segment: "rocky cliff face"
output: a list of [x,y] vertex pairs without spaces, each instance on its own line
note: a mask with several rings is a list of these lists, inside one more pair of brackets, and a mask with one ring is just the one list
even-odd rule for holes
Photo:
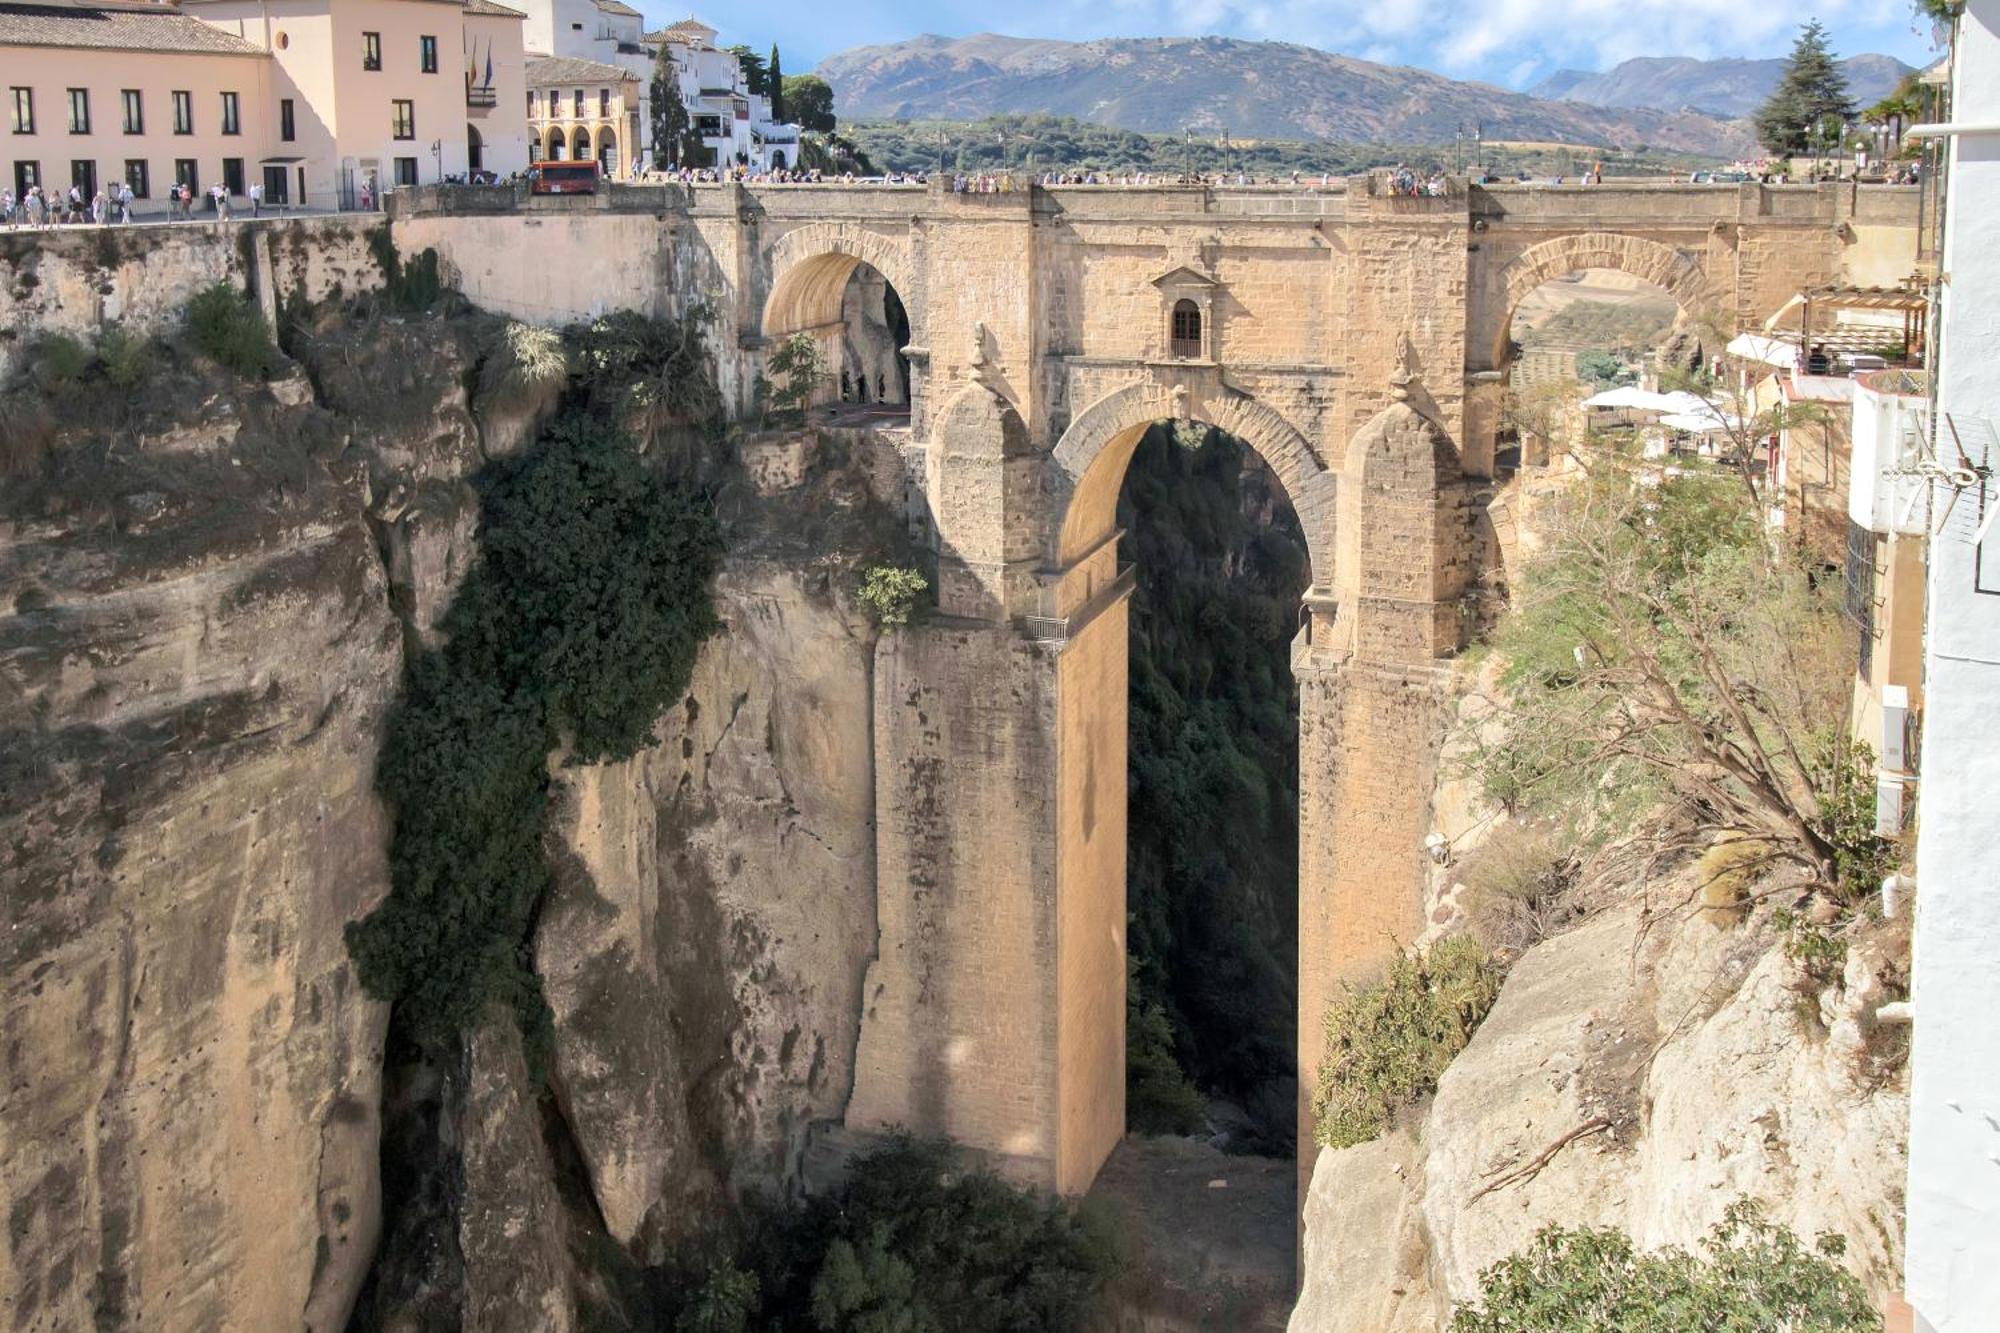
[[[739,512],[744,540],[718,594],[727,629],[705,648],[687,700],[658,726],[659,744],[627,763],[559,771],[558,892],[542,913],[534,946],[557,1022],[547,1097],[507,1015],[441,1067],[385,1048],[386,1009],[360,992],[342,934],[387,893],[387,821],[372,788],[376,747],[408,653],[428,638],[477,550],[474,474],[487,457],[523,447],[547,400],[494,407],[474,395],[500,321],[474,314],[397,317],[329,309],[291,339],[298,366],[269,384],[246,381],[183,350],[164,355],[138,390],[11,390],[0,454],[0,958],[7,1086],[0,1098],[0,1279],[10,1328],[337,1329],[347,1325],[387,1222],[380,1324],[408,1328],[441,1311],[476,1329],[561,1329],[606,1292],[588,1252],[605,1235],[633,1258],[654,1259],[739,1188],[794,1186],[812,1124],[839,1114],[850,1086],[861,977],[875,945],[870,714],[874,631],[845,604],[833,566],[792,558]],[[838,557],[837,523],[817,522],[811,540]],[[870,501],[850,487],[827,507],[852,516]]]
[[[1748,1195],[1805,1238],[1830,1229],[1848,1238],[1847,1262],[1878,1296],[1898,1286],[1907,1087],[1896,1034],[1874,1019],[1898,970],[1894,922],[1855,945],[1839,985],[1820,989],[1786,957],[1764,915],[1730,929],[1667,912],[1648,919],[1639,901],[1626,901],[1527,951],[1515,965],[1492,1012],[1445,1074],[1429,1109],[1386,1138],[1320,1156],[1307,1204],[1303,1295],[1290,1324],[1295,1333],[1435,1329],[1478,1291],[1479,1273],[1551,1222],[1623,1228],[1641,1247],[1696,1246],[1732,1201]],[[1481,1193],[1580,1128],[1586,1130],[1519,1183]]]

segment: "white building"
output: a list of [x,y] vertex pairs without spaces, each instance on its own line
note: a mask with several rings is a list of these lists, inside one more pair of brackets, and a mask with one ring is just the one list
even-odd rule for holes
[[[1914,1034],[1905,1280],[1917,1330],[1933,1333],[1989,1333],[2000,1326],[2000,531],[1981,522],[2000,502],[2000,486],[1985,472],[1968,485],[1961,475],[1957,509],[1929,544],[1924,730],[1919,789],[1913,996]],[[2000,0],[1968,0],[1956,24],[1949,122],[1935,130],[1948,144],[1935,409],[1937,462],[1958,467],[1961,444],[1973,469],[2000,466],[2000,4]],[[1951,486],[1933,484],[1933,503],[1950,498]]]
[[672,160],[673,152],[655,153],[652,141],[652,79],[657,51],[667,47],[679,73],[682,100],[715,165],[743,164],[759,170],[796,164],[798,127],[773,122],[768,96],[751,92],[737,56],[716,46],[718,30],[691,17],[657,32],[645,33],[640,12],[619,0],[523,0],[528,15],[523,38],[528,55],[584,60],[622,68],[638,79],[638,163],[647,169]]

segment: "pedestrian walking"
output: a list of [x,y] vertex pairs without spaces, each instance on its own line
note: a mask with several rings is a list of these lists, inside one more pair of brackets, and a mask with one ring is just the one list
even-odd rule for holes
[[90,204],[91,218],[94,225],[103,226],[108,218],[108,202],[105,192],[101,189],[95,192]]
[[11,229],[14,225],[16,202],[11,190],[0,188],[0,224]]
[[121,182],[118,191],[118,202],[121,224],[131,224],[131,206],[135,197],[129,182]]
[[229,203],[231,197],[226,187],[220,183],[211,187],[211,198],[218,221],[230,221]]
[[261,217],[261,207],[263,196],[263,187],[261,182],[252,182],[248,189],[248,197],[251,203],[253,217]]
[[24,206],[25,220],[30,227],[37,229],[50,225],[48,221],[49,211],[40,186],[36,185],[31,188],[26,202]]

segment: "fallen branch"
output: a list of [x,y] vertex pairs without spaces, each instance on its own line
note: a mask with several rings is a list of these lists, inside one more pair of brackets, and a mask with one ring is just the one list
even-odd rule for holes
[[1489,1183],[1470,1196],[1466,1202],[1467,1208],[1486,1195],[1511,1185],[1531,1180],[1567,1145],[1581,1138],[1609,1129],[1612,1123],[1610,1119],[1600,1116],[1586,1121],[1559,1137],[1525,1165]]

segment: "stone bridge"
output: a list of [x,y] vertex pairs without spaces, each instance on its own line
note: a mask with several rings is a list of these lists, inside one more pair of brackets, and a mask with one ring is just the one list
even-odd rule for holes
[[[1306,533],[1312,569],[1293,660],[1301,691],[1298,1065],[1309,1088],[1326,1000],[1421,932],[1431,792],[1444,714],[1444,664],[1462,646],[1480,566],[1512,311],[1540,283],[1585,268],[1614,268],[1662,286],[1692,316],[1728,332],[1759,321],[1804,287],[1835,281],[1896,282],[1914,259],[1914,192],[1846,187],[1470,187],[1439,198],[1398,198],[1360,181],[1345,189],[1035,188],[986,195],[891,187],[637,188],[580,200],[534,200],[476,217],[421,192],[394,224],[402,248],[436,245],[478,303],[548,323],[619,305],[672,312],[699,298],[715,314],[726,388],[747,412],[770,340],[800,330],[837,337],[849,276],[866,264],[893,285],[909,315],[910,421],[904,452],[912,520],[937,554],[940,614],[882,645],[875,702],[880,950],[869,977],[848,1126],[948,1133],[1054,1189],[1083,1190],[1124,1130],[1127,573],[1117,565],[1116,497],[1140,433],[1162,418],[1209,422],[1248,441],[1282,480]],[[1301,1107],[1301,1174],[1314,1155]]]

